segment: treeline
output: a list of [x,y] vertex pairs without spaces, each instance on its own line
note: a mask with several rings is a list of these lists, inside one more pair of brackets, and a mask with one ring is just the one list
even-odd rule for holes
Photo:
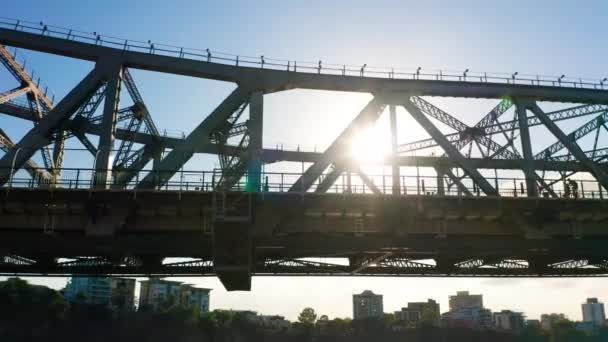
[[514,342],[567,342],[608,341],[608,333],[603,329],[593,336],[576,330],[573,322],[561,322],[551,333],[529,328],[517,335],[493,331],[477,331],[462,329],[439,329],[423,322],[420,326],[398,330],[399,324],[390,314],[381,319],[365,320],[335,319],[329,320],[325,315],[318,319],[316,313],[310,308],[303,310],[298,320],[289,327],[273,328],[263,327],[251,320],[247,313],[218,310],[201,315],[193,309],[182,307],[174,307],[163,312],[137,311],[113,311],[104,307],[88,305],[69,305],[59,292],[43,286],[35,286],[15,277],[0,283],[0,341],[16,342],[21,341],[69,342],[96,341],[110,342],[130,341],[173,342],[256,342],[260,341],[281,342],[357,342],[361,341],[388,342],[396,341],[429,342],[471,341]]

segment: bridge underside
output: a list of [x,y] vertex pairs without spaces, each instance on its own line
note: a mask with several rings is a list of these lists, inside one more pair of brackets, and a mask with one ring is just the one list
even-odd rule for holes
[[[227,288],[240,289],[249,287],[249,275],[482,276],[591,276],[608,274],[608,235],[604,229],[608,215],[603,201],[589,200],[467,197],[415,196],[401,197],[391,196],[320,194],[257,194],[229,193],[222,200],[216,192],[133,192],[125,190],[10,189],[2,192],[0,218],[0,273],[24,275],[157,275],[168,276],[219,275]],[[228,202],[222,221],[218,221],[215,206],[221,200]]]

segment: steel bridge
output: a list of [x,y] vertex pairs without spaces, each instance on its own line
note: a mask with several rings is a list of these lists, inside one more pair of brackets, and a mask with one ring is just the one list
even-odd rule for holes
[[[602,80],[481,73],[386,69],[290,61],[247,57],[107,37],[35,23],[2,19],[0,23],[0,62],[21,85],[0,94],[0,113],[31,122],[34,127],[20,138],[9,137],[10,129],[0,131],[0,274],[39,275],[217,275],[228,290],[249,290],[252,275],[484,276],[602,276],[608,274],[607,196],[608,182],[608,148],[600,137],[608,117],[608,90]],[[323,152],[264,147],[264,96],[292,89],[309,89],[373,94],[373,98]],[[130,71],[136,69],[231,82],[237,87],[188,134],[172,136],[157,128]],[[19,59],[17,49],[36,51],[93,62],[94,68],[58,102]],[[392,155],[373,163],[391,172],[371,175],[347,152],[357,133],[373,125],[386,111],[389,116]],[[496,106],[471,126],[429,102],[436,97],[497,99]],[[427,139],[403,143],[398,140],[397,108],[402,108],[429,134]],[[78,140],[93,158],[89,168],[63,166],[67,140]],[[196,154],[217,154],[220,168],[206,172],[184,170],[183,166]],[[301,172],[266,172],[263,166],[288,161],[308,166]],[[539,150],[539,136],[529,133],[532,127],[544,127],[554,142]],[[556,123],[577,118],[586,122],[567,133]],[[559,109],[542,110],[546,103],[562,104]],[[120,97],[123,86],[130,99]]]

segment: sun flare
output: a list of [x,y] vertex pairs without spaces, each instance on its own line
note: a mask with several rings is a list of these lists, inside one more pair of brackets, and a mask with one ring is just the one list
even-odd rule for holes
[[366,162],[371,163],[381,162],[385,158],[390,155],[391,151],[390,144],[390,137],[376,125],[358,134],[353,140],[351,144],[351,154],[356,161],[364,163]]

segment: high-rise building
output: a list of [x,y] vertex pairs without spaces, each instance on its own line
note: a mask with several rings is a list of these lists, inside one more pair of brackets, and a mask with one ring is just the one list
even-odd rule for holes
[[180,298],[180,288],[183,282],[172,281],[156,278],[150,278],[149,280],[141,281],[140,283],[141,287],[140,288],[139,305],[140,309],[149,309],[153,311],[157,311],[166,310],[178,305]]
[[599,302],[597,298],[587,298],[587,302],[582,304],[582,313],[584,322],[591,322],[593,325],[598,326],[604,325],[606,319],[605,314],[604,303]]
[[456,311],[465,308],[483,308],[483,299],[482,295],[472,295],[467,291],[458,291],[456,295],[449,296],[449,307],[450,311]]
[[65,288],[64,295],[67,301],[71,303],[82,304],[111,305],[111,279],[108,277],[71,277]]
[[134,307],[135,279],[123,278],[97,277],[72,277],[68,282],[64,291],[65,299],[72,303],[86,304],[106,305],[116,309],[132,310]]
[[479,307],[463,307],[456,310],[451,310],[441,315],[441,326],[447,328],[454,328],[456,327],[474,329],[488,329],[492,328],[492,313],[490,310]]
[[550,331],[555,324],[567,320],[566,316],[561,313],[559,314],[553,313],[549,314],[542,314],[541,317],[540,325],[543,330]]
[[515,312],[508,310],[501,310],[503,311],[493,313],[493,321],[494,327],[498,330],[510,331],[517,332],[524,328],[525,322],[525,318],[522,312]]
[[149,280],[141,281],[140,296],[139,302],[140,308],[155,311],[163,311],[178,306],[194,307],[201,313],[209,311],[209,294],[212,289],[198,288],[191,285],[176,281],[172,281],[156,278],[150,278]]
[[379,294],[375,294],[369,290],[364,290],[361,294],[357,294],[353,295],[353,319],[362,319],[376,317],[382,317],[384,312],[383,311],[383,296]]
[[440,313],[440,308],[439,303],[432,299],[428,299],[427,302],[409,302],[407,307],[402,308],[401,311],[395,312],[395,316],[397,320],[404,321],[410,323],[416,323],[424,319],[431,319],[435,325],[439,325]]
[[209,297],[210,289],[202,288],[197,288],[187,284],[183,284],[181,287],[181,298],[180,303],[185,306],[194,307],[198,309],[200,313],[207,312],[209,311]]
[[133,310],[135,307],[134,299],[136,280],[128,278],[111,278],[111,306],[116,309],[123,310]]

